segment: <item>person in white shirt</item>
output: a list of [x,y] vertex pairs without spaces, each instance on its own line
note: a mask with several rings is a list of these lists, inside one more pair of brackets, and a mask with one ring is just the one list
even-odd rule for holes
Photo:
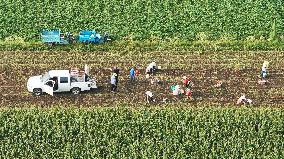
[[155,102],[153,93],[151,91],[147,91],[145,92],[146,96],[146,102],[149,103]]
[[155,71],[156,73],[157,67],[155,60],[154,62],[152,62],[147,66],[146,70],[146,74],[153,74],[154,76]]
[[246,94],[242,94],[242,96],[238,99],[236,104],[239,105],[245,104],[243,105],[247,104],[251,105],[252,104],[252,100],[251,99],[247,99],[245,95]]
[[151,64],[152,66],[153,71],[154,73],[157,69],[157,66],[155,61],[154,60]]
[[266,79],[266,78],[268,74],[267,69],[269,62],[267,61],[266,60],[263,64],[261,72],[261,77],[263,80]]
[[146,74],[150,75],[152,72],[152,66],[150,64],[146,69]]

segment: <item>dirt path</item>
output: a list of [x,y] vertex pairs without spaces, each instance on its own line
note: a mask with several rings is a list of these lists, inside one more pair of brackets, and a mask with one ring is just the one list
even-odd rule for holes
[[[127,77],[128,71],[124,70],[120,76],[118,88],[119,92],[115,93],[110,93],[109,88],[109,79],[110,71],[106,69],[94,69],[90,72],[95,75],[98,81],[99,89],[91,92],[85,92],[77,96],[75,96],[69,93],[60,93],[55,95],[54,97],[47,95],[36,97],[27,92],[25,80],[31,75],[35,75],[43,70],[39,69],[22,67],[21,69],[6,68],[2,76],[0,91],[2,92],[0,96],[2,106],[29,105],[40,105],[45,107],[52,105],[75,105],[90,106],[99,104],[100,105],[111,105],[115,103],[125,102],[128,103],[145,103],[144,94],[146,90],[152,90],[159,101],[163,98],[169,98],[171,102],[175,103],[179,102],[192,104],[201,103],[234,104],[241,93],[246,93],[248,97],[252,99],[255,105],[284,104],[284,86],[283,82],[284,76],[284,69],[270,70],[270,84],[266,86],[261,86],[257,84],[259,70],[254,68],[240,69],[239,70],[226,68],[220,69],[214,69],[201,67],[198,69],[191,70],[175,69],[167,69],[159,71],[156,76],[161,78],[164,82],[160,85],[152,85],[145,78],[142,71],[142,75],[138,81],[134,84],[130,84]],[[176,99],[170,94],[169,87],[171,84],[176,83],[182,85],[181,78],[184,75],[188,75],[192,77],[194,85],[193,90],[193,96],[194,100],[190,101],[184,99]],[[225,80],[225,85],[224,89],[218,89],[211,87],[217,79]],[[18,80],[16,74],[22,74]]]

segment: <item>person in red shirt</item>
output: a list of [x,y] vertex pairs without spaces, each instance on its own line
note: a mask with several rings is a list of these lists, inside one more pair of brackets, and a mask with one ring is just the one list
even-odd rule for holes
[[190,88],[194,85],[193,84],[191,80],[192,79],[190,79],[185,76],[183,76],[183,83],[186,88]]
[[188,88],[187,87],[185,94],[187,98],[187,99],[191,99],[192,97],[192,93],[190,89]]
[[136,68],[135,69],[135,76],[137,80],[140,74],[140,70]]

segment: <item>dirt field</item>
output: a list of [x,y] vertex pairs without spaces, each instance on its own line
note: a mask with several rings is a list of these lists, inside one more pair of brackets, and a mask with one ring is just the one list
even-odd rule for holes
[[[144,94],[146,90],[152,90],[158,101],[165,97],[169,98],[171,103],[187,103],[190,105],[197,105],[201,103],[211,105],[221,105],[234,104],[242,92],[246,93],[247,97],[253,100],[254,105],[282,105],[284,102],[284,66],[283,53],[279,52],[229,52],[207,53],[202,54],[198,53],[162,52],[137,53],[136,55],[121,55],[118,53],[110,53],[94,52],[90,53],[64,52],[1,52],[0,78],[1,106],[15,106],[38,105],[43,106],[62,105],[66,106],[71,105],[83,106],[106,105],[111,105],[122,102],[129,103],[145,103],[145,98]],[[27,91],[26,84],[28,77],[41,74],[51,69],[68,69],[71,67],[79,67],[83,68],[85,63],[91,66],[91,74],[97,78],[97,82],[99,89],[89,92],[85,92],[77,96],[75,96],[70,93],[59,93],[54,96],[46,95],[36,97]],[[182,75],[187,75],[191,77],[194,83],[193,92],[193,100],[186,100],[185,98],[177,99],[170,94],[169,87],[172,83],[182,84]],[[145,78],[144,72],[146,65],[154,58],[158,65],[162,66],[162,70],[158,72],[156,76],[164,82],[160,85],[152,85]],[[110,73],[109,68],[116,65],[121,68],[122,73],[119,78],[118,91],[120,92],[114,93],[109,92]],[[263,60],[270,61],[269,70],[269,84],[265,86],[258,85],[259,76]],[[129,67],[132,66],[140,66],[141,76],[134,84],[130,84],[128,77]],[[225,87],[217,89],[213,87],[217,79],[224,80]]]

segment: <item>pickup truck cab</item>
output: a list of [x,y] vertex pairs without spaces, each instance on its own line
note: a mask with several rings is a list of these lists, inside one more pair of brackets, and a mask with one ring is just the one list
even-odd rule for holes
[[80,71],[75,69],[76,70],[51,70],[46,73],[42,75],[37,76],[33,76],[28,79],[27,86],[28,91],[33,93],[34,95],[38,96],[44,93],[50,94],[52,97],[54,92],[70,92],[70,91],[74,94],[78,94],[82,91],[85,91],[90,90],[94,88],[97,88],[96,81],[95,79],[91,79],[84,71]]

